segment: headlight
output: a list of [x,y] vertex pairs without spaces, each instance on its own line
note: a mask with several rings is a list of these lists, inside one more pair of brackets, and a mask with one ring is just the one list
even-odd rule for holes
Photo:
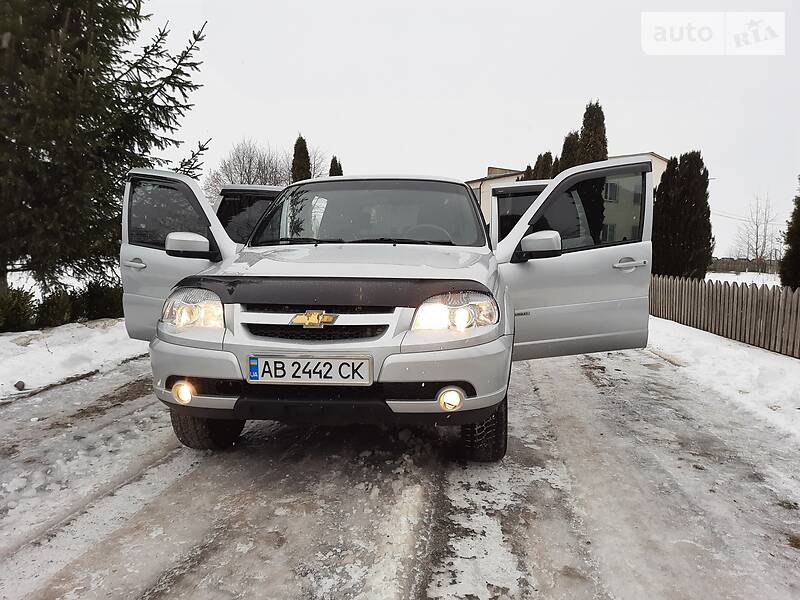
[[223,308],[219,297],[214,293],[205,289],[193,288],[182,288],[177,290],[167,298],[162,311],[162,321],[180,329],[195,327],[224,328]]
[[470,291],[453,292],[432,297],[425,301],[416,311],[411,330],[427,330],[442,331],[446,330],[462,332],[470,329],[497,324],[499,318],[499,310],[497,304],[492,296],[485,293]]

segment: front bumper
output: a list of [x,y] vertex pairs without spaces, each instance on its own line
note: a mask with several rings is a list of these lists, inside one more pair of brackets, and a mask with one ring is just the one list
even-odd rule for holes
[[[501,336],[492,341],[474,346],[422,352],[373,353],[375,368],[374,384],[368,387],[350,388],[319,386],[288,386],[246,383],[242,368],[241,347],[236,352],[178,345],[159,339],[154,340],[150,347],[155,393],[161,401],[178,411],[205,417],[320,422],[377,422],[458,424],[478,421],[487,416],[506,395],[511,362],[512,336]],[[176,403],[169,388],[175,377],[236,382],[228,394],[199,394],[186,406]],[[435,398],[436,392],[452,382],[468,382],[468,396],[460,409],[451,412],[443,411]],[[416,395],[408,393],[409,385],[425,381],[424,391]],[[252,347],[252,353],[264,353],[264,347]]]

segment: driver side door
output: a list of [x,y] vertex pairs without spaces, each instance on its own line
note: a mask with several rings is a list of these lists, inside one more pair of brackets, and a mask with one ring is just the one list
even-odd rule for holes
[[[508,234],[498,241],[497,254],[500,269],[513,301],[515,312],[514,360],[615,350],[646,346],[648,333],[653,191],[650,156],[642,155],[578,166],[563,172],[532,200],[519,196],[518,203],[529,205]],[[534,232],[558,232],[561,248],[544,254],[522,252],[522,239]],[[504,200],[502,196],[492,200],[499,203]]]
[[[177,283],[185,277],[199,273],[220,261],[235,255],[236,245],[229,237],[194,179],[168,171],[136,169],[129,173],[124,196],[122,218],[122,240],[120,252],[120,269],[123,288],[123,306],[127,331],[131,338],[149,340],[155,338],[157,325],[165,299]],[[167,235],[174,232],[189,232],[203,236],[208,240],[210,252],[208,258],[190,258],[168,254],[166,247]]]

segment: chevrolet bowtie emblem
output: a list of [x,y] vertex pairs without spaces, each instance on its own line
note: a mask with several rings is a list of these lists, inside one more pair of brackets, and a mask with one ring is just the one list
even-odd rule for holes
[[321,328],[327,325],[332,325],[337,319],[339,315],[333,314],[329,314],[322,310],[308,310],[304,313],[295,314],[289,323],[293,325],[301,325],[305,328]]

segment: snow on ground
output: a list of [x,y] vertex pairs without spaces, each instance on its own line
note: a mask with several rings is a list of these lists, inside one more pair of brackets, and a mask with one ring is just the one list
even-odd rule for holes
[[148,350],[147,342],[129,339],[123,319],[102,319],[83,323],[73,323],[45,330],[0,334],[0,399],[20,393],[13,387],[17,381],[24,381],[26,390],[36,389],[97,370],[107,371],[129,358],[145,354]]
[[754,283],[757,285],[766,285],[770,287],[781,285],[779,275],[771,273],[745,272],[708,272],[706,275],[706,281],[716,281],[743,284],[749,285]]
[[778,427],[800,438],[800,360],[728,339],[668,320],[650,317],[649,348],[659,356],[680,367],[679,372],[701,385],[710,388],[724,397],[743,406]]

